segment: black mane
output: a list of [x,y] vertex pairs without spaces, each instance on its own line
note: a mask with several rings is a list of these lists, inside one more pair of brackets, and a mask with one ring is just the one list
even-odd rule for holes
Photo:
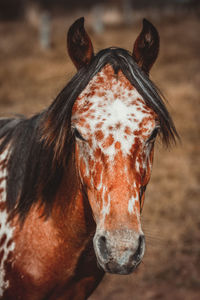
[[28,212],[34,203],[40,200],[45,209],[45,216],[50,213],[64,173],[69,167],[69,163],[73,160],[74,146],[74,137],[71,127],[71,114],[73,105],[78,96],[85,88],[89,82],[106,64],[110,64],[116,73],[121,70],[127,78],[143,97],[147,106],[153,109],[157,115],[160,124],[162,139],[165,144],[169,145],[171,141],[174,142],[178,136],[173,122],[166,108],[162,97],[159,91],[146,74],[137,65],[130,54],[126,50],[118,48],[109,48],[99,52],[93,59],[90,65],[81,68],[46,110],[28,119],[24,118],[0,119],[0,139],[2,139],[0,147],[0,154],[9,145],[11,148],[11,154],[9,158],[8,167],[7,194],[7,206],[12,215],[19,214],[20,219],[24,220]]

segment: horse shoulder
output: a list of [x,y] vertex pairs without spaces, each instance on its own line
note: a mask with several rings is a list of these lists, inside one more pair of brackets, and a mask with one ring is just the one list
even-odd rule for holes
[[72,244],[59,231],[50,217],[46,221],[40,217],[41,211],[34,207],[29,213],[22,228],[19,225],[17,218],[13,220],[11,225],[13,232],[12,240],[13,242],[13,248],[5,265],[6,278],[8,283],[5,287],[5,294],[3,299],[10,300],[17,291],[22,299],[27,300],[50,299],[57,299],[57,294],[65,295],[66,299],[76,299],[78,294],[80,299],[84,299],[88,292],[93,290],[102,277],[102,273],[97,267],[94,251],[90,240],[89,245],[89,251],[87,245],[83,245],[79,251],[71,249]]

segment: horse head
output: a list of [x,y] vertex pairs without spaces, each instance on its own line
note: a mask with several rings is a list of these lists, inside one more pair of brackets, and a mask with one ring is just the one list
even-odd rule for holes
[[[146,186],[149,182],[152,165],[155,139],[160,127],[159,118],[153,109],[149,107],[139,92],[125,74],[121,60],[126,59],[121,55],[122,49],[111,47],[107,51],[108,60],[90,81],[78,97],[73,105],[71,122],[76,141],[75,150],[76,164],[82,187],[87,195],[96,225],[96,231],[93,241],[95,251],[99,264],[106,272],[122,274],[127,274],[133,271],[139,264],[143,257],[145,249],[145,240],[141,225],[141,213],[144,202],[144,195]],[[143,29],[135,42],[132,55],[127,55],[127,60],[132,60],[142,71],[146,77],[158,54],[159,42],[159,36],[154,26],[144,19]],[[77,69],[87,68],[94,60],[94,55],[92,43],[84,28],[83,17],[74,23],[69,30],[67,42],[69,54]],[[130,66],[128,61],[125,66]],[[126,71],[131,72],[131,69]]]

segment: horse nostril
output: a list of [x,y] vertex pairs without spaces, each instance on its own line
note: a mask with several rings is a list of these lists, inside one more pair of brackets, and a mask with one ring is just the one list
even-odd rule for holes
[[106,238],[105,236],[101,236],[98,240],[98,245],[100,253],[105,260],[108,259],[109,254],[107,246]]
[[141,235],[139,236],[138,247],[134,255],[133,254],[133,258],[135,261],[139,261],[140,260],[142,255],[143,255],[144,251],[145,243],[145,239],[144,235]]

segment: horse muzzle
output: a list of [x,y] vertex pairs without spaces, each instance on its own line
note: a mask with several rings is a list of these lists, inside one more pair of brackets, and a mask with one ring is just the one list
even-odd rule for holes
[[116,274],[120,274],[124,275],[132,273],[137,267],[140,263],[144,255],[145,249],[145,240],[144,235],[131,230],[116,230],[111,232],[105,231],[99,232],[97,231],[94,237],[93,242],[96,255],[99,264],[105,272]]

